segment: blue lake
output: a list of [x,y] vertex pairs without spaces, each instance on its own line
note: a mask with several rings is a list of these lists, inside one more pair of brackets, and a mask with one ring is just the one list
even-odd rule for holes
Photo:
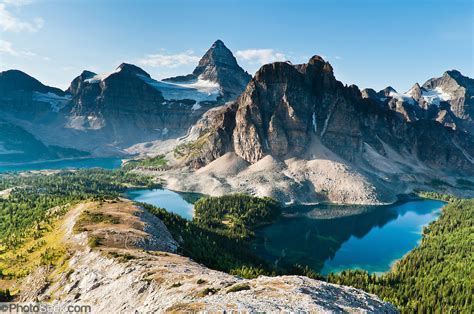
[[99,168],[112,169],[120,167],[122,159],[114,157],[109,157],[107,158],[89,158],[69,159],[53,161],[36,162],[32,163],[27,163],[16,165],[0,165],[0,172],[15,171],[24,171],[53,169],[86,168]]
[[[324,206],[291,208],[292,217],[283,216],[276,223],[256,230],[256,237],[252,242],[252,247],[255,253],[269,262],[284,267],[290,267],[296,264],[309,267],[318,272],[325,274],[341,271],[345,269],[362,269],[372,273],[385,272],[389,270],[393,262],[401,258],[420,243],[423,227],[440,216],[440,210],[446,203],[433,200],[417,200],[389,206],[371,206],[362,214],[340,218],[324,219],[317,219],[311,218],[311,210],[339,210],[345,206]],[[135,190],[127,192],[126,196],[135,201],[148,203],[178,214],[187,219],[192,219],[193,213],[193,205],[185,200],[182,194],[167,190],[157,189],[153,190]]]
[[345,269],[362,269],[372,273],[385,272],[389,270],[393,262],[401,258],[420,243],[423,227],[440,216],[440,210],[445,203],[433,200],[417,200],[391,206],[373,206],[370,211],[363,214],[347,217],[328,219],[315,219],[309,217],[307,208],[297,217],[283,217],[276,223],[257,230],[257,235],[253,245],[254,252],[271,263],[284,267],[290,267],[296,264],[308,267],[324,275],[334,272],[339,272]]
[[186,219],[191,220],[193,216],[193,205],[185,200],[181,194],[165,189],[154,189],[152,190],[131,190],[126,193],[126,197],[134,201],[146,203],[159,207],[166,209],[167,211],[175,213]]

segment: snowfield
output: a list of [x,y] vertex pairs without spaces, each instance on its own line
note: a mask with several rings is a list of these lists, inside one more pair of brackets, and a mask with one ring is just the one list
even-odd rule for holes
[[48,103],[51,105],[51,109],[53,112],[57,112],[66,106],[66,104],[73,98],[70,95],[60,96],[51,92],[46,93],[34,92],[33,93],[32,99],[35,101],[43,102]]
[[84,82],[92,84],[95,83],[101,83],[99,82],[105,79],[111,75],[117,73],[121,71],[121,69],[119,66],[118,68],[111,72],[99,74],[97,74],[91,78],[84,80]]
[[406,101],[413,105],[415,104],[415,100],[412,97],[405,94],[394,92],[393,91],[389,93],[389,96],[393,98],[397,99],[397,101]]
[[438,106],[439,106],[441,101],[447,101],[451,99],[451,95],[448,93],[444,91],[440,87],[436,87],[434,90],[430,89],[422,89],[422,96],[425,101],[431,105],[432,104]]
[[[190,99],[194,100],[198,103],[206,101],[216,101],[220,94],[221,89],[218,83],[198,78],[196,81],[172,83],[155,80],[142,75],[137,75],[148,84],[160,91],[165,99],[170,100],[179,100]],[[193,110],[200,109],[199,105],[193,106]]]

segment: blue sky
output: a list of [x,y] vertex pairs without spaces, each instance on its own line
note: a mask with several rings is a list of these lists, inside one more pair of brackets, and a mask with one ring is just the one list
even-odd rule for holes
[[0,70],[15,68],[26,72],[46,84],[66,88],[72,79],[85,69],[100,73],[111,71],[123,61],[139,65],[156,78],[190,73],[202,55],[216,39],[221,39],[233,51],[242,67],[252,74],[264,63],[282,59],[296,63],[305,62],[314,54],[321,55],[333,65],[337,79],[347,84],[356,84],[361,88],[369,87],[380,89],[390,84],[403,93],[416,81],[422,83],[430,77],[439,76],[446,70],[457,69],[467,76],[474,77],[473,62],[474,45],[473,41],[474,15],[472,0],[431,1],[379,0],[270,1],[260,0],[221,1],[71,0],[0,0]]

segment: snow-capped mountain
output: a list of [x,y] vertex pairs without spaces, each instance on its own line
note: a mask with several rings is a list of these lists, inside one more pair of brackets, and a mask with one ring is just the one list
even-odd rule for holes
[[251,77],[238,65],[235,58],[222,41],[216,41],[201,59],[193,74],[161,81],[153,78],[145,71],[135,65],[124,63],[108,73],[99,74],[86,70],[74,79],[66,91],[46,86],[21,71],[8,71],[0,73],[0,111],[5,113],[5,118],[32,133],[45,143],[75,148],[97,154],[116,154],[136,144],[154,141],[163,141],[176,139],[186,134],[187,130],[209,109],[235,99],[245,87]]
[[366,89],[362,91],[363,97],[372,99],[380,102],[402,115],[408,121],[414,121],[422,119],[435,120],[450,128],[463,130],[472,133],[474,132],[474,80],[463,75],[458,70],[451,70],[445,72],[442,77],[429,79],[421,87],[417,82],[406,93],[398,93],[392,87],[388,87],[378,92],[371,89]]
[[179,76],[166,79],[163,81],[184,84],[194,84],[197,82],[211,82],[217,84],[220,88],[220,95],[223,101],[229,101],[238,97],[244,90],[251,78],[251,76],[240,67],[232,53],[221,40],[217,40],[200,60],[198,66],[194,69],[193,73],[183,76]]

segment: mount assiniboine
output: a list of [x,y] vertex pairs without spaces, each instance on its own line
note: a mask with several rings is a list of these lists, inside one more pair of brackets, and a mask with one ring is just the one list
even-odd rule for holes
[[[417,189],[447,191],[460,195],[472,196],[473,192],[464,185],[474,177],[474,81],[455,70],[447,71],[439,78],[430,79],[422,85],[416,83],[407,93],[399,93],[389,86],[378,92],[372,89],[359,90],[357,86],[345,86],[335,78],[331,65],[318,56],[311,58],[307,64],[292,65],[286,61],[263,65],[253,78],[241,68],[230,50],[219,39],[208,50],[192,73],[159,81],[137,66],[124,63],[110,73],[101,74],[85,71],[73,80],[66,91],[46,86],[21,71],[11,70],[0,73],[0,162],[28,161],[89,155],[100,156],[154,155],[166,153],[169,169],[160,175],[171,189],[200,192],[212,195],[236,192],[270,196],[285,202],[329,202],[360,204],[390,203],[396,201],[398,194],[405,194]],[[38,148],[41,154],[33,156],[31,145]]]

